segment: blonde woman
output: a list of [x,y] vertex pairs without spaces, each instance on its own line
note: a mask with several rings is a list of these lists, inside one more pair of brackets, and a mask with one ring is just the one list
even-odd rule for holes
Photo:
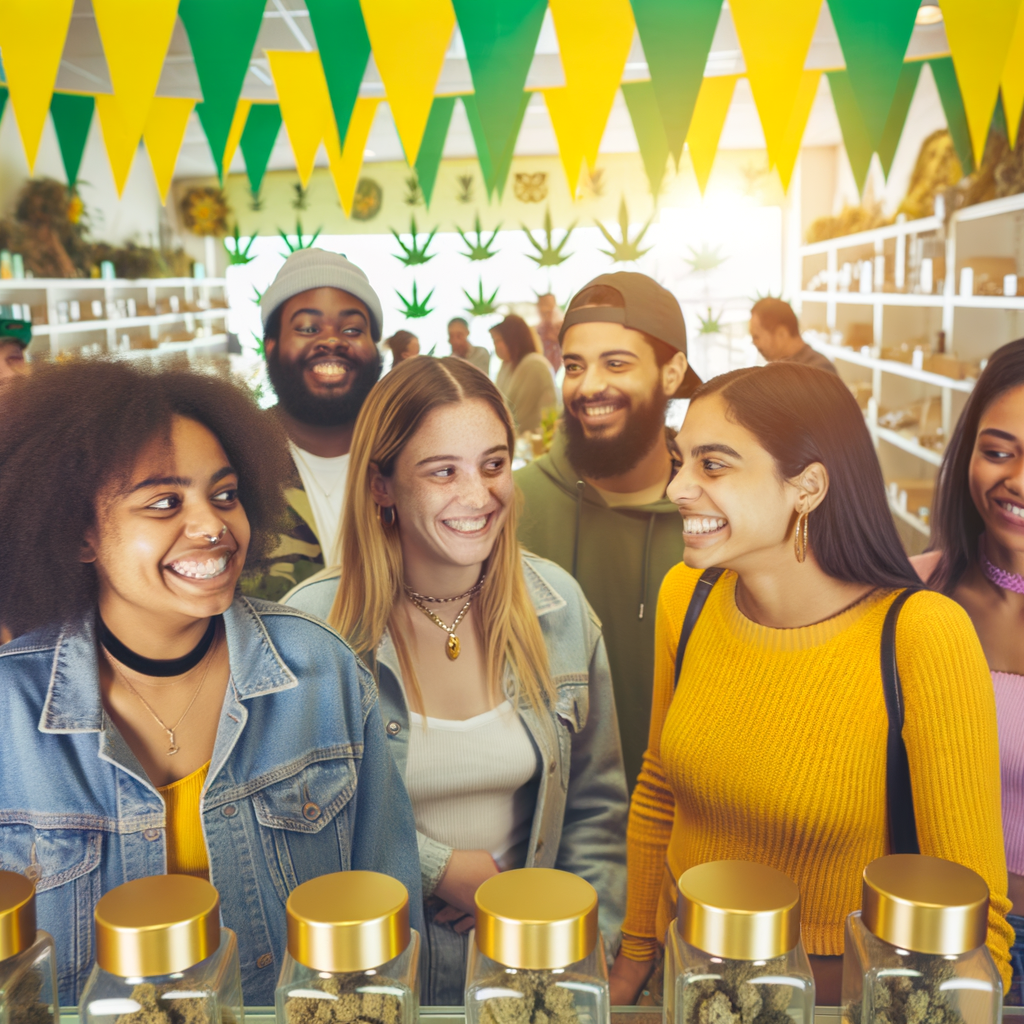
[[602,930],[613,951],[623,913],[627,796],[610,675],[600,627],[573,578],[554,564],[522,551],[516,539],[516,494],[510,470],[514,436],[510,412],[497,389],[484,375],[461,359],[448,358],[401,364],[373,389],[356,423],[341,534],[342,567],[324,571],[293,590],[285,602],[324,618],[344,636],[377,674],[386,732],[412,800],[417,826],[427,920],[422,1001],[429,1005],[461,1004],[474,894],[478,885],[500,870],[524,866],[556,866],[585,876],[599,892]]

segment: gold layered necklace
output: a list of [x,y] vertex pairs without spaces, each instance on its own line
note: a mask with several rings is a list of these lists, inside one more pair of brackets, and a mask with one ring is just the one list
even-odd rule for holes
[[[447,634],[446,653],[449,660],[455,661],[461,652],[461,643],[455,631],[470,608],[473,598],[482,588],[486,574],[485,572],[473,587],[464,593],[447,598],[437,598],[419,594],[403,583],[407,598],[430,619],[430,620]],[[442,619],[426,606],[426,602],[442,604],[455,602],[463,598],[467,599],[451,625],[446,624]]]

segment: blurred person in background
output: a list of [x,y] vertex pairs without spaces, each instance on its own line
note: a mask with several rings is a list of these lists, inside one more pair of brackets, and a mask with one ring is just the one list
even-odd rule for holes
[[392,369],[398,365],[404,360],[416,357],[420,354],[420,343],[417,336],[406,330],[399,330],[384,342],[385,346],[389,349],[392,355]]
[[805,343],[801,337],[798,320],[791,306],[783,300],[770,297],[755,302],[751,312],[750,329],[752,342],[766,362],[789,362],[807,365],[835,373],[836,369],[829,359]]
[[541,342],[543,355],[549,362],[556,373],[561,369],[562,365],[560,342],[560,331],[563,319],[555,295],[549,292],[538,296],[537,305],[539,316],[539,322],[536,331]]
[[31,324],[27,321],[11,318],[0,318],[0,386],[7,380],[27,374],[30,370],[25,353],[31,341]]
[[484,374],[489,376],[490,370],[490,353],[485,347],[472,345],[469,340],[469,324],[463,317],[456,317],[448,322],[448,335],[451,351],[454,356],[464,359],[481,370]]
[[510,405],[514,417],[517,434],[540,430],[545,412],[557,407],[557,397],[553,373],[546,359],[540,354],[536,337],[531,329],[521,317],[511,314],[490,330],[496,354],[502,362],[496,378],[497,385]]

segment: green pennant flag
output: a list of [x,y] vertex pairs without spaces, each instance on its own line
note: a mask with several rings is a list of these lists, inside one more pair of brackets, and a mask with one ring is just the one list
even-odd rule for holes
[[244,159],[251,190],[254,194],[259,191],[264,173],[279,132],[282,121],[279,104],[274,103],[252,103],[240,140],[240,146]]
[[827,0],[843,53],[852,91],[859,108],[872,152],[880,143],[898,85],[905,55],[913,31],[920,0]]
[[863,192],[870,166],[873,150],[871,140],[847,70],[826,72],[836,112],[840,124],[845,148],[859,193]]
[[622,83],[621,89],[629,111],[652,194],[656,200],[660,192],[670,153],[668,140],[661,115],[653,81]]
[[[2,119],[3,112],[5,108],[9,94],[7,88],[0,86],[0,119]],[[0,73],[2,73],[2,66],[0,66]]]
[[691,118],[697,99],[711,46],[722,8],[722,0],[632,0],[634,16],[647,61],[670,152],[678,165],[684,146]]
[[429,207],[456,99],[455,95],[434,97],[429,116],[415,164],[417,178],[427,207]]
[[939,92],[951,137],[965,175],[974,172],[973,151],[962,96],[951,56],[928,60]]
[[[473,80],[475,105],[491,165],[497,168],[503,161],[510,137],[517,135],[522,121],[522,96],[547,6],[547,0],[452,0]],[[478,155],[481,147],[477,140]]]
[[359,89],[370,57],[371,47],[361,9],[359,0],[307,0],[306,4],[319,51],[342,147],[359,93]]
[[510,171],[515,145],[524,116],[532,94],[524,91],[520,96],[520,102],[517,117],[496,162],[492,161],[484,129],[475,96],[471,94],[461,96],[473,137],[489,200],[496,190],[500,200]]
[[69,186],[73,187],[76,182],[94,111],[95,101],[92,95],[61,93],[54,92],[51,100],[50,111],[57,137],[64,167]]
[[886,179],[889,175],[896,151],[919,79],[922,62],[916,61],[904,64],[879,146],[877,150]]
[[223,161],[236,108],[263,17],[266,0],[180,0],[178,11],[187,32],[204,100],[196,105],[196,110],[210,146],[219,179],[223,180]]

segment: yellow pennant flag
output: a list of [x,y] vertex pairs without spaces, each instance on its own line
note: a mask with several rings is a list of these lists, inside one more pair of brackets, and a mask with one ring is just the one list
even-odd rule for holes
[[384,84],[388,103],[409,165],[415,164],[430,113],[435,90],[456,23],[452,0],[360,0],[363,16],[376,65]]
[[231,162],[239,145],[252,104],[251,100],[239,99],[236,108],[230,128],[222,163],[222,169],[224,174],[228,173]]
[[131,168],[141,135],[128,127],[125,121],[122,110],[114,95],[95,95],[96,110],[102,131],[104,143],[118,196],[121,196]]
[[596,164],[599,147],[632,44],[635,24],[629,0],[549,0],[567,85],[543,90],[571,193],[575,195],[579,175],[584,161],[592,170]]
[[788,191],[794,166],[801,147],[802,140],[811,109],[817,94],[822,72],[818,70],[805,70],[802,75],[790,122],[781,146],[776,151],[774,163],[778,171],[784,191]]
[[1015,148],[1019,126],[1024,109],[1024,6],[1018,16],[1001,82],[1001,87],[1011,149]]
[[964,105],[976,165],[980,166],[998,94],[1000,82],[1007,60],[1021,6],[1020,0],[942,0],[942,9],[947,37]]
[[93,0],[92,6],[101,39],[115,97],[120,108],[123,128],[138,141],[142,135],[155,94],[177,16],[178,0]]
[[326,141],[327,152],[341,150],[326,81],[318,52],[284,51],[266,51],[275,85],[282,117],[287,130],[301,184],[306,187],[311,177],[316,156],[322,141]]
[[0,44],[6,81],[26,156],[30,175],[33,171],[41,135],[48,111],[70,21],[74,0],[1,0],[0,5]]
[[350,119],[343,149],[339,150],[334,143],[327,146],[330,170],[340,203],[347,217],[351,216],[351,210],[357,184],[363,161],[366,144],[380,101],[380,97],[358,97]]
[[747,74],[761,121],[770,160],[776,162],[785,147],[787,134],[801,86],[804,65],[819,16],[822,0],[730,0],[730,10],[744,58]]
[[163,206],[165,206],[176,163],[187,125],[196,101],[189,98],[156,97],[153,101],[143,135]]
[[725,119],[731,104],[736,83],[741,75],[707,77],[703,79],[688,130],[686,142],[700,190],[704,194],[713,164]]

